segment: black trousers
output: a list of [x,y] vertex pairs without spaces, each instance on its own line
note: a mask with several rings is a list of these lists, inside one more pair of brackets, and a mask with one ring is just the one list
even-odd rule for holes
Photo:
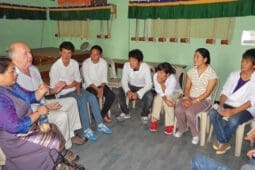
[[[105,97],[105,101],[103,105],[103,107],[101,111],[101,112],[103,119],[107,114],[107,113],[109,110],[114,101],[115,97],[115,95],[110,88],[106,85],[105,84],[104,89],[103,96]],[[97,94],[96,89],[95,91],[92,87],[88,87],[86,90],[93,94],[97,97]]]
[[[143,96],[141,100],[142,100],[143,104],[141,116],[148,116],[152,103],[154,95],[153,91],[152,90],[148,90]],[[121,111],[126,114],[129,114],[129,110],[126,103],[126,95],[122,87],[120,87],[119,90],[118,97]],[[136,92],[142,88],[143,87],[138,87],[130,85],[129,86],[129,87],[132,92]]]

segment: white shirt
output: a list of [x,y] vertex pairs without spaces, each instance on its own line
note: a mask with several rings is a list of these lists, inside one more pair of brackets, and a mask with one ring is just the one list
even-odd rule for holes
[[[64,65],[61,58],[60,57],[52,66],[49,74],[50,76],[50,83],[51,87],[54,87],[58,81],[65,81],[67,84],[68,85],[72,83],[74,81],[81,82],[81,79],[79,70],[79,66],[78,62],[72,59],[70,59],[70,62],[68,66],[64,66]],[[66,94],[75,90],[75,87],[71,87],[73,88],[64,89],[56,95],[59,96]]]
[[[34,66],[33,65],[28,68],[30,73],[30,76],[27,75],[22,72],[16,67],[15,68],[16,72],[18,76],[17,77],[17,83],[23,88],[30,91],[34,91],[38,89],[39,85],[43,83],[43,81],[40,74],[39,70]],[[32,106],[31,107],[34,112],[37,108],[39,104],[38,103],[34,103],[30,105]],[[44,103],[45,103],[45,99],[42,99],[41,102]]]
[[89,58],[85,60],[82,65],[82,75],[84,79],[83,88],[85,88],[85,89],[91,85],[91,84],[95,84],[95,86],[99,86],[103,83],[108,83],[107,76],[108,66],[107,68],[107,63],[103,58],[99,58],[99,59],[98,63],[94,64],[91,60],[91,58]]
[[153,79],[155,90],[157,93],[158,94],[163,97],[164,96],[170,96],[176,92],[181,93],[182,93],[182,90],[178,82],[177,82],[175,74],[171,74],[169,75],[164,83],[166,87],[165,91],[163,91],[161,85],[158,83],[157,78],[157,73],[155,73],[153,77]]
[[40,74],[39,70],[34,66],[33,65],[29,67],[30,76],[27,75],[22,72],[16,67],[15,68],[16,72],[18,76],[17,77],[17,83],[22,87],[27,90],[32,91],[37,90],[39,86],[39,85],[43,83],[43,81]]
[[227,96],[227,100],[224,102],[227,104],[234,107],[238,107],[243,104],[250,100],[252,106],[247,109],[255,118],[255,81],[252,79],[246,83],[241,87],[233,93],[233,91],[237,85],[240,78],[240,69],[239,71],[235,71],[231,73],[230,74],[222,89],[221,94],[225,94],[223,95]]
[[138,87],[142,87],[141,89],[137,91],[138,95],[139,98],[141,99],[145,93],[151,89],[152,87],[151,73],[150,68],[147,64],[143,62],[141,63],[138,71],[134,71],[130,66],[129,62],[127,62],[124,64],[122,77],[121,82],[123,88],[126,94],[129,90],[128,84]]

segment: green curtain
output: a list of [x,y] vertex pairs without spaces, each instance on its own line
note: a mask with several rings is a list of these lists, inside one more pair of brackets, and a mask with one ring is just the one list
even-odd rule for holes
[[[46,8],[39,8],[43,10],[37,10],[39,9],[31,6],[21,6],[9,4],[0,4],[0,18],[13,19],[22,19],[39,20],[46,20],[47,17],[46,12]],[[14,8],[17,7],[18,9]]]
[[204,4],[188,5],[166,6],[129,6],[128,17],[130,18],[147,19],[149,18],[154,19],[158,18],[165,19],[191,19],[206,18],[229,17],[242,16],[255,15],[255,0],[239,0],[237,1],[221,3]]
[[56,11],[50,10],[50,19],[53,20],[84,20],[88,19],[93,20],[109,20],[110,18],[111,13],[111,9],[109,8],[105,8],[107,9],[101,9],[85,10],[67,11],[69,10],[63,11]]

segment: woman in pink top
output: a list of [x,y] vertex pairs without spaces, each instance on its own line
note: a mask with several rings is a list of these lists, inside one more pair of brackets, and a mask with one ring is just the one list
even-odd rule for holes
[[177,102],[175,109],[175,115],[177,119],[177,126],[178,130],[175,136],[180,138],[187,129],[187,125],[190,129],[193,137],[192,140],[192,144],[198,144],[199,140],[199,133],[196,127],[196,114],[204,110],[210,103],[211,97],[210,99],[211,92],[212,92],[217,80],[217,76],[214,70],[210,65],[210,54],[208,50],[204,48],[200,48],[195,51],[194,58],[194,67],[188,70],[184,92],[184,97]]

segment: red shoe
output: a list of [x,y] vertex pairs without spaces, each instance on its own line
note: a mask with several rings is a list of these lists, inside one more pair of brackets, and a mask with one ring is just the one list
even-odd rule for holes
[[170,135],[173,133],[174,126],[166,126],[164,132],[165,134]]
[[150,124],[150,131],[155,132],[153,131],[157,131],[158,127],[158,121],[152,121]]

